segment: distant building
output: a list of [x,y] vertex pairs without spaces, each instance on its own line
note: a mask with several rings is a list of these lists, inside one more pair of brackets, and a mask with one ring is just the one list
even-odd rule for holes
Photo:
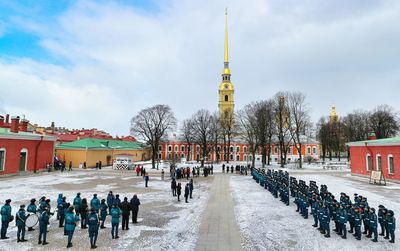
[[41,135],[27,132],[29,121],[25,119],[20,120],[20,117],[12,117],[10,123],[10,118],[7,114],[6,117],[0,115],[0,175],[16,174],[26,172],[32,172],[41,171],[45,169],[47,165],[53,163],[54,144],[57,138],[47,135]]
[[138,142],[108,139],[86,138],[75,141],[63,143],[56,146],[56,155],[59,160],[65,163],[68,168],[70,161],[73,168],[77,168],[81,166],[85,163],[88,168],[96,167],[96,163],[102,162],[102,166],[108,166],[112,165],[114,159],[119,155],[127,155],[132,156],[132,161],[141,161],[150,159],[150,148],[143,144]]
[[386,179],[400,181],[400,137],[393,137],[395,138],[377,139],[347,143],[350,149],[351,167],[351,173],[355,175],[370,176],[371,171],[381,171]]

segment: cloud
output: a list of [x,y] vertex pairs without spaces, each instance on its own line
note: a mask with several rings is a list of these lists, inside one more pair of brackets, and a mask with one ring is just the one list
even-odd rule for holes
[[[37,59],[18,58],[4,59],[0,62],[0,82],[2,93],[0,99],[9,113],[22,113],[35,122],[47,124],[53,121],[62,126],[75,127],[96,127],[117,134],[128,134],[129,119],[142,108],[158,103],[170,104],[179,119],[184,119],[200,108],[217,109],[218,99],[218,89],[223,62],[224,1],[182,1],[156,2],[156,9],[145,10],[117,2],[78,1],[56,17],[46,21],[17,16],[13,18],[15,25],[40,37],[40,46],[62,62],[44,63]],[[320,116],[328,114],[330,104],[334,101],[340,114],[356,108],[368,109],[380,103],[386,103],[400,110],[395,93],[399,91],[398,82],[400,27],[400,5],[394,1],[354,1],[350,3],[338,1],[269,1],[255,0],[250,3],[238,0],[229,2],[229,27],[232,76],[238,108],[254,100],[270,98],[278,90],[299,90],[307,93],[314,121]]]

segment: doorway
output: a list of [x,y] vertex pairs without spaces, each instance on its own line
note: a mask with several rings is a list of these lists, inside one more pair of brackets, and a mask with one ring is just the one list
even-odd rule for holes
[[20,162],[19,171],[21,172],[25,172],[27,168],[27,159],[28,153],[27,148],[26,150],[25,148],[21,150],[20,155]]

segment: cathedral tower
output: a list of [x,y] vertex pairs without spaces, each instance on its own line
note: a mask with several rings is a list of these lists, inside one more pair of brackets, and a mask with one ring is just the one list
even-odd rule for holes
[[228,14],[226,8],[225,14],[226,18],[225,27],[225,31],[224,54],[224,68],[222,74],[222,81],[219,87],[219,110],[221,121],[228,120],[232,120],[234,112],[234,88],[231,82],[231,74],[229,66],[228,45]]

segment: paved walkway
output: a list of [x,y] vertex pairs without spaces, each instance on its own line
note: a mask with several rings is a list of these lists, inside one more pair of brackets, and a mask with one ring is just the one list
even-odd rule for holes
[[230,191],[230,184],[229,186],[230,175],[225,175],[215,175],[213,183],[210,192],[210,198],[204,213],[200,227],[196,250],[201,251],[231,251],[242,250],[239,230],[236,221],[234,213],[234,203]]

